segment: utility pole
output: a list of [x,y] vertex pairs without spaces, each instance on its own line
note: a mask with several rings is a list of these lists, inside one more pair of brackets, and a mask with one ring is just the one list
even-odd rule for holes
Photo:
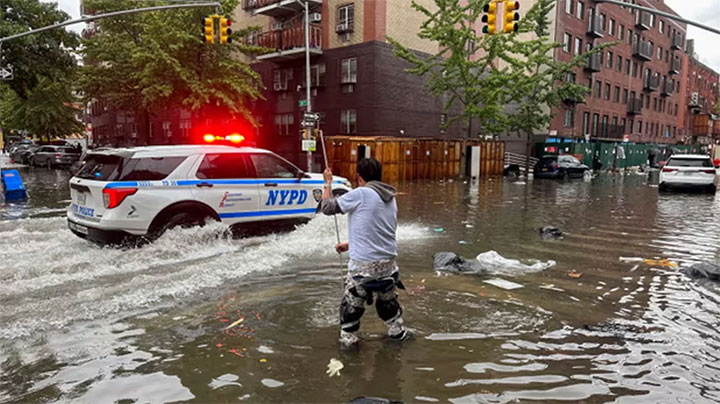
[[[310,51],[310,35],[309,6],[309,2],[306,0],[304,4],[305,32],[305,44],[306,90],[307,110],[308,114],[312,112],[311,89],[311,74]],[[312,153],[309,149],[307,152],[307,172],[312,172]],[[308,130],[309,137],[310,139],[312,132]]]

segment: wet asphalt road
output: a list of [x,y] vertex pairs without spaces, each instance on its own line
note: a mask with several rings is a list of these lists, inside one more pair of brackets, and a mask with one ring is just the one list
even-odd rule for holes
[[[399,345],[379,340],[384,328],[370,307],[362,323],[364,340],[357,351],[339,351],[336,343],[342,270],[332,247],[335,238],[332,218],[319,218],[291,233],[234,240],[223,238],[221,225],[172,231],[152,245],[130,250],[101,248],[77,238],[67,230],[63,216],[69,197],[65,170],[20,169],[32,196],[27,203],[2,205],[0,217],[0,402],[345,402],[362,395],[412,402],[535,402],[698,403],[719,401],[720,301],[716,284],[691,280],[664,262],[622,262],[619,257],[665,259],[682,266],[718,259],[720,202],[714,195],[659,194],[643,175],[601,176],[587,182],[485,180],[473,185],[461,182],[401,184],[400,188],[400,267],[409,292],[400,294],[407,324],[416,332],[415,340]],[[554,267],[541,271],[503,271],[481,275],[440,274],[432,270],[432,254],[449,250],[470,258],[492,249],[507,258],[557,261]],[[542,239],[536,228],[556,225],[564,232],[563,239]],[[524,285],[509,292],[482,281],[498,277]],[[329,378],[324,372],[331,357],[343,361],[340,377]],[[238,327],[225,328],[242,317]]]

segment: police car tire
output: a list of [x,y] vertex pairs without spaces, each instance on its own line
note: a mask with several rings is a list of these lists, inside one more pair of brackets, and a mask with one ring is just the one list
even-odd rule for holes
[[167,231],[176,227],[188,227],[203,226],[209,219],[218,220],[211,215],[194,206],[193,207],[194,213],[191,213],[185,210],[174,209],[167,212],[163,212],[154,220],[148,235],[151,240],[155,240],[162,236]]

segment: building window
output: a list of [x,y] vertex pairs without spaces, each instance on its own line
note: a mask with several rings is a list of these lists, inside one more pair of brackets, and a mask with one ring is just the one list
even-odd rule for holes
[[614,102],[619,103],[620,101],[620,88],[619,86],[615,86],[614,97]]
[[636,62],[632,62],[632,76],[637,78],[638,76],[638,65]]
[[[325,64],[317,64],[311,66],[310,77],[311,75],[311,87],[325,86],[325,78],[326,68]],[[303,77],[303,88],[306,84],[306,79],[307,78]]]
[[609,51],[608,53],[607,64],[607,68],[612,69],[614,60],[614,56],[613,52]]
[[640,134],[644,133],[642,131],[643,127],[643,123],[642,121],[638,121],[638,133]]
[[609,35],[611,36],[615,36],[615,27],[616,23],[614,19],[610,19],[609,22]]
[[622,118],[620,123],[621,129],[623,133],[627,133],[626,130],[626,122],[627,122],[625,118]]
[[565,5],[565,12],[568,14],[572,14],[572,4],[573,0],[566,0]]
[[623,60],[622,56],[618,55],[617,58],[616,66],[617,72],[622,72]]
[[605,86],[604,99],[606,100],[610,100],[611,85],[608,83],[606,83]]
[[353,110],[341,110],[341,129],[342,133],[347,134],[352,134],[356,133],[357,127],[357,115],[356,110],[352,109]]
[[627,104],[628,100],[628,89],[624,89],[623,92],[623,104]]
[[663,48],[659,46],[657,50],[657,58],[658,60],[662,60],[663,56]]
[[341,25],[343,30],[347,32],[352,32],[354,29],[354,3],[339,6],[338,9],[337,19],[338,29]]
[[585,112],[583,113],[582,134],[584,135],[588,135],[590,134],[589,129],[589,124],[590,114],[589,112]]
[[342,72],[341,77],[341,83],[346,84],[353,83],[357,83],[357,58],[350,58],[348,59],[343,59],[341,63],[341,68]]
[[607,18],[606,14],[602,13],[600,15],[600,23],[603,30],[604,31],[608,30],[607,29],[606,22]]
[[625,28],[624,25],[620,24],[619,23],[618,32],[618,38],[621,42],[624,41]]
[[631,29],[628,29],[627,34],[627,42],[630,46],[632,44],[633,32]]
[[578,1],[576,5],[576,16],[577,18],[582,20],[584,15],[584,3],[580,1]]
[[607,137],[608,135],[608,130],[609,116],[607,115],[603,115],[602,120],[602,126],[601,124],[602,130],[602,137]]
[[596,80],[595,85],[595,97],[597,98],[601,98],[602,94],[602,82],[598,80]]
[[660,33],[664,33],[665,29],[665,24],[664,20],[660,20],[659,27],[659,29]]
[[629,76],[631,73],[631,63],[630,59],[626,59],[625,67],[626,73]]
[[163,136],[167,138],[168,138],[172,136],[171,125],[171,121],[164,121],[162,122],[162,126]]
[[275,123],[276,133],[281,136],[289,136],[291,133],[291,128],[294,124],[294,114],[276,114],[275,117]]
[[592,131],[591,135],[593,136],[597,136],[598,134],[599,114],[595,113],[594,115],[593,113],[592,127]]
[[574,109],[570,108],[566,108],[564,112],[564,127],[573,127],[574,125]]
[[293,73],[292,69],[276,69],[273,73],[273,91],[286,91],[288,88],[288,83],[293,79]]
[[567,33],[564,33],[563,40],[563,51],[566,52],[570,52],[571,48],[571,35]]
[[574,53],[576,55],[580,55],[582,51],[582,40],[578,37],[575,38]]

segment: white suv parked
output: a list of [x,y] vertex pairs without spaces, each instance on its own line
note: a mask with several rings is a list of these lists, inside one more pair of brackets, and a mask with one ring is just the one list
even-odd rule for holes
[[672,155],[662,169],[659,178],[659,191],[666,191],[672,188],[695,189],[705,190],[713,193],[716,191],[717,171],[709,155]]
[[[68,226],[75,235],[100,243],[120,243],[139,238],[154,239],[171,227],[201,225],[211,218],[235,227],[243,223],[275,221],[307,221],[313,217],[322,194],[323,181],[322,174],[307,174],[283,158],[266,150],[244,147],[191,145],[187,146],[156,146],[106,150],[87,153],[81,167],[70,181],[72,203],[67,210]],[[348,179],[335,177],[333,181],[333,194],[339,195],[352,189]]]

